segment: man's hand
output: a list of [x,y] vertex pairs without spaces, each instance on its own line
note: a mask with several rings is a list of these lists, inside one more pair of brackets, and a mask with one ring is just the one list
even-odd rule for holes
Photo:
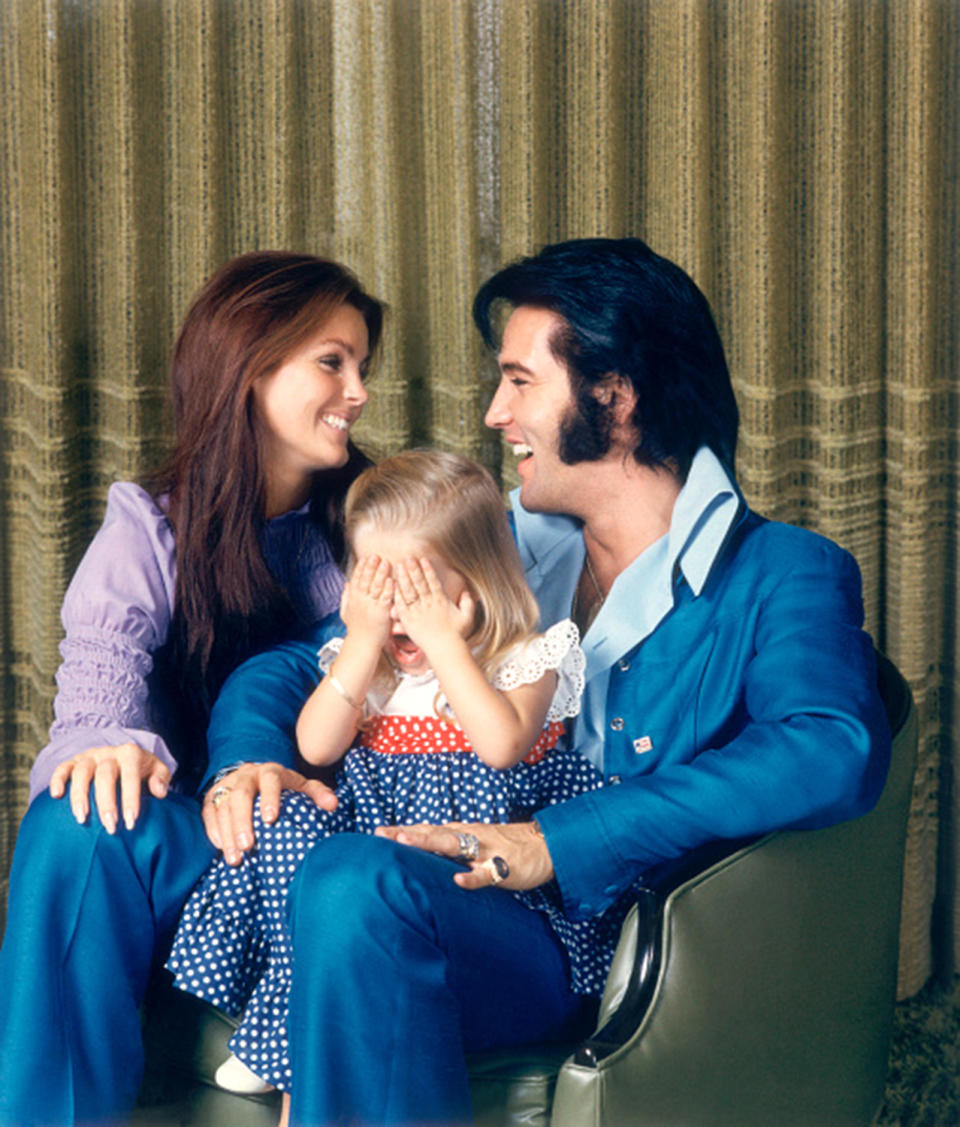
[[142,786],[145,780],[150,793],[159,799],[166,796],[170,780],[170,771],[156,756],[131,741],[118,746],[102,746],[87,750],[58,765],[51,778],[49,789],[52,798],[63,798],[69,782],[70,805],[76,820],[82,825],[90,814],[90,788],[93,783],[95,801],[100,821],[109,834],[115,833],[118,825],[117,791],[119,784],[120,802],[124,824],[129,831],[139,817]]
[[[424,824],[377,828],[376,834],[398,842],[455,859],[461,856],[461,839],[463,835],[473,835],[479,843],[477,857],[469,862],[470,870],[454,875],[455,882],[465,889],[475,889],[497,884],[512,890],[526,890],[536,888],[552,879],[554,872],[546,842],[535,823],[483,824],[449,823],[438,826]],[[502,866],[494,863],[494,857],[506,863],[507,873],[502,874]]]
[[282,789],[299,791],[311,798],[318,807],[328,810],[336,809],[337,798],[331,789],[318,780],[311,780],[299,773],[277,763],[243,764],[209,788],[203,803],[202,816],[208,837],[216,848],[222,850],[224,858],[230,865],[239,865],[245,852],[251,849],[255,842],[252,813],[255,798],[259,795],[261,818],[266,825],[274,822],[279,815]]

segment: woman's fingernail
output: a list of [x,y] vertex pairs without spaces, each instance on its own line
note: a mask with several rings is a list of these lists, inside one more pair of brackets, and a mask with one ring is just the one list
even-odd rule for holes
[[135,818],[133,813],[131,810],[125,809],[123,814],[125,826],[127,830],[133,830],[135,823]]
[[275,807],[269,806],[261,809],[261,814],[263,822],[273,822],[277,816],[277,811]]
[[117,826],[117,817],[115,813],[109,812],[107,813],[101,814],[101,821],[105,828],[110,835],[115,834]]
[[245,850],[249,848],[250,844],[250,839],[248,833],[242,832],[237,835],[237,844],[241,850]]

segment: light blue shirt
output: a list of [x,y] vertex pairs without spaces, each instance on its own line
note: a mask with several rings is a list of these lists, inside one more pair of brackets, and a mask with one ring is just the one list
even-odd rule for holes
[[[717,457],[705,446],[696,453],[686,481],[674,505],[669,531],[646,549],[617,577],[597,615],[581,642],[586,658],[586,685],[574,737],[577,749],[602,771],[606,704],[611,666],[652,633],[675,604],[674,576],[682,575],[696,596],[702,590],[711,568],[743,503],[739,491]],[[585,549],[581,523],[572,517],[532,513],[523,508],[516,489],[510,496],[522,562],[528,574],[535,573],[542,577],[538,587],[542,629],[571,614],[572,599],[584,563]]]

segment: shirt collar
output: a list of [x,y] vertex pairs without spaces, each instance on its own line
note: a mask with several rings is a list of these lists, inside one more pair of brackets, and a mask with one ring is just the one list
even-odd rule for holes
[[704,445],[697,452],[692,462],[688,476],[674,506],[668,538],[668,563],[672,572],[678,566],[695,595],[699,595],[724,542],[739,513],[745,508],[739,490],[716,455]]
[[544,566],[554,554],[575,545],[578,539],[581,555],[580,563],[582,567],[582,523],[579,519],[565,515],[537,513],[525,510],[520,500],[520,488],[511,491],[509,496],[515,528],[517,544],[525,570],[535,566]]
[[[738,488],[714,453],[704,445],[694,456],[687,479],[675,502],[668,537],[667,561],[671,572],[678,563],[694,594],[700,594],[715,559],[743,503]],[[580,566],[582,566],[582,522],[571,516],[530,512],[521,505],[519,488],[511,492],[510,497],[519,550],[525,567],[536,565],[546,568],[552,556],[570,549],[572,541],[580,540]]]
[[694,458],[686,481],[675,503],[668,532],[639,555],[616,579],[594,622],[583,639],[588,677],[609,668],[617,659],[651,634],[676,605],[677,592],[674,577],[681,574],[696,597],[700,594],[742,507],[739,492],[720,462],[708,448],[701,446]]
[[[746,508],[736,484],[710,449],[702,446],[694,457],[687,479],[675,503],[668,532],[644,551],[617,577],[594,623],[583,639],[589,674],[601,669],[650,634],[675,604],[674,576],[681,573],[695,596],[700,594],[728,535]],[[523,562],[540,604],[543,624],[548,626],[569,613],[570,599],[583,565],[585,551],[580,520],[566,516],[532,513],[522,508],[517,489],[511,495],[518,544]]]

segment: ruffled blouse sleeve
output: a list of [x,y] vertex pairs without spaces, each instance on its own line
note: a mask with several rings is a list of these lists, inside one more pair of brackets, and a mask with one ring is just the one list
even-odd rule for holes
[[344,639],[340,635],[330,639],[321,647],[317,654],[318,666],[321,673],[325,676],[329,671],[341,651]]
[[173,531],[166,516],[147,492],[132,483],[120,483],[110,487],[105,520],[85,554],[67,590],[61,614],[65,635],[60,647],[62,662],[56,677],[58,687],[49,744],[40,752],[31,772],[30,798],[47,787],[55,766],[83,750],[104,745],[118,745],[131,740],[150,751],[174,771],[177,764],[164,740],[153,729],[147,679],[153,668],[153,653],[167,641],[171,620],[175,583],[175,553]]
[[544,634],[538,635],[516,647],[498,668],[491,681],[494,688],[503,691],[510,691],[522,685],[538,682],[548,670],[554,670],[558,676],[557,687],[546,717],[548,722],[576,716],[579,712],[584,685],[585,658],[581,648],[578,628],[572,620],[564,619],[550,627]]

